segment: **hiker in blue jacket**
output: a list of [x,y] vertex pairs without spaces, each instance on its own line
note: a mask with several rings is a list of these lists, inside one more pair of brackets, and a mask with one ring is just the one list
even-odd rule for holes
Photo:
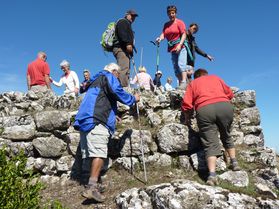
[[81,195],[89,199],[93,199],[98,202],[102,202],[106,199],[100,192],[98,182],[99,175],[105,159],[107,158],[109,136],[114,133],[115,129],[117,106],[117,101],[130,106],[136,103],[140,98],[139,94],[132,95],[124,91],[118,79],[120,68],[116,63],[111,63],[105,66],[104,70],[99,72],[92,77],[92,82],[88,89],[86,94],[79,108],[77,115],[76,114],[74,125],[75,129],[80,131],[80,144],[82,156],[83,159],[88,158],[93,158],[91,166],[90,178],[85,190]]

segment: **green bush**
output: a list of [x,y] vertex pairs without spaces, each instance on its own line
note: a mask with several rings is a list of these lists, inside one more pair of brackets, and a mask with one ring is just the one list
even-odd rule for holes
[[14,208],[19,209],[39,208],[40,197],[39,193],[42,187],[42,183],[34,182],[36,176],[34,176],[32,171],[26,169],[26,163],[27,159],[22,150],[17,156],[13,156],[7,157],[6,154],[5,147],[0,150],[0,209],[10,209]]

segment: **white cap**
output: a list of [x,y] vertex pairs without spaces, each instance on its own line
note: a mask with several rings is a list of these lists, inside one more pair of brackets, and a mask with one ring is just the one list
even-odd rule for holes
[[111,73],[115,70],[119,72],[120,70],[120,66],[114,63],[111,63],[107,65],[104,67],[104,70],[111,72]]
[[159,74],[163,75],[161,71],[159,69],[156,73],[156,75]]
[[68,66],[66,67],[70,67],[70,63],[66,60],[63,60],[60,64],[61,67]]

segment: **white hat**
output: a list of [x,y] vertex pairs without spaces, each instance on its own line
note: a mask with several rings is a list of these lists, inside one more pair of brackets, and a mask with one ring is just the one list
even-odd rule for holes
[[70,67],[70,63],[66,60],[63,60],[60,64],[61,67],[68,66],[66,67]]
[[119,72],[120,70],[120,66],[114,63],[111,63],[107,65],[104,67],[104,70],[111,72],[111,73],[115,70]]
[[159,69],[156,73],[156,75],[159,74],[163,75],[161,71]]

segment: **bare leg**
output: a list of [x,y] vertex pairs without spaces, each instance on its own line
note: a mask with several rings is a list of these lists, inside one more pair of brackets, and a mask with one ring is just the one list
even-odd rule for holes
[[176,76],[179,82],[179,86],[181,83],[182,79],[182,75],[180,74],[176,74]]
[[94,158],[92,161],[91,170],[90,179],[96,182],[97,182],[100,174],[100,172],[103,166],[104,162],[105,161],[101,158]]
[[227,151],[229,156],[231,159],[236,157],[235,150],[235,148],[230,148],[225,150]]
[[207,158],[207,161],[209,172],[213,172],[211,173],[215,172],[216,168],[216,163],[217,157],[215,156],[211,156]]
[[181,77],[181,81],[185,81],[186,83],[187,77],[187,72],[185,71],[186,72],[182,72]]

